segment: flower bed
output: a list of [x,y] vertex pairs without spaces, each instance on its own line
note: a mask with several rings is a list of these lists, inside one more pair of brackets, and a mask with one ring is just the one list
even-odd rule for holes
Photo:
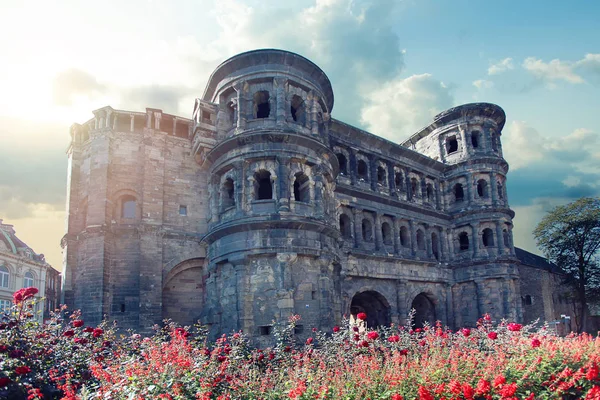
[[293,331],[299,317],[292,315],[288,325],[274,329],[277,345],[266,349],[253,349],[242,332],[222,337],[212,344],[206,340],[206,332],[202,327],[182,328],[169,323],[149,338],[129,334],[117,340],[112,326],[87,327],[76,312],[64,320],[58,312],[48,324],[41,326],[32,320],[30,311],[35,289],[29,288],[15,294],[15,304],[12,314],[0,323],[0,398],[49,399],[306,399],[600,399],[600,339],[586,334],[558,337],[545,330],[503,321],[496,325],[485,315],[476,326],[452,332],[439,325],[422,329],[394,326],[372,330],[346,323],[327,332],[313,331],[307,340],[297,344]]

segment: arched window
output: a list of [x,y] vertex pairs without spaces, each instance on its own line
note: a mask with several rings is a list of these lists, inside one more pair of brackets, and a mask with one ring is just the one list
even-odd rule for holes
[[349,216],[345,214],[341,214],[339,218],[340,230],[341,234],[344,239],[351,239],[352,236],[351,231],[351,220]]
[[380,166],[378,166],[377,171],[377,178],[378,184],[385,185],[386,179],[386,171],[384,167]]
[[338,161],[340,170],[340,174],[345,175],[347,175],[348,171],[347,164],[347,159],[343,153],[338,153],[336,154]]
[[459,235],[459,247],[460,251],[464,251],[469,249],[469,241],[468,234],[465,232],[461,232]]
[[434,189],[432,184],[430,183],[429,182],[426,186],[426,188],[427,202],[431,203],[434,202]]
[[492,132],[491,134],[491,138],[492,150],[495,152],[499,151],[498,150],[497,139],[496,135]]
[[383,222],[381,226],[383,242],[387,245],[391,245],[393,244],[392,237],[392,230],[390,224],[386,222]]
[[458,142],[455,135],[450,137],[448,137],[446,141],[446,145],[447,153],[450,154],[455,153],[458,149]]
[[479,179],[477,183],[477,192],[479,197],[482,198],[487,198],[488,196],[488,185],[486,180],[484,179]]
[[270,112],[269,91],[259,91],[254,94],[254,118],[267,118],[270,116]]
[[237,119],[236,106],[234,102],[230,101],[227,105],[226,110],[228,118],[231,123],[232,127],[235,127],[237,124]]
[[473,148],[478,148],[479,146],[479,141],[480,135],[479,131],[473,131],[471,134],[471,143]]
[[400,231],[400,242],[401,246],[405,247],[409,247],[409,234],[408,230],[406,226],[401,226]]
[[417,179],[413,177],[410,181],[411,183],[411,192],[413,197],[419,197],[418,188],[419,184]]
[[27,272],[24,276],[23,285],[24,288],[31,287],[35,286],[34,285],[34,278],[32,273],[31,272]]
[[224,182],[221,189],[221,205],[223,209],[235,206],[235,187],[234,182],[232,178],[227,178]]
[[396,172],[394,178],[396,189],[401,190],[401,189],[404,185],[404,181],[402,172]]
[[302,172],[298,172],[295,177],[293,188],[294,194],[294,201],[309,203],[310,201],[310,182],[308,176]]
[[504,246],[508,248],[510,248],[509,234],[506,228],[505,230],[504,228],[503,233],[503,238]]
[[497,182],[497,189],[498,197],[499,199],[503,199],[504,194],[503,191],[503,186],[501,182]]
[[360,159],[357,164],[357,171],[359,179],[362,179],[366,181],[368,180],[368,168],[367,164],[364,160]]
[[266,170],[259,170],[255,175],[255,182],[256,188],[255,192],[256,200],[269,200],[273,198],[273,194],[271,178],[271,173]]
[[438,260],[439,260],[439,243],[437,234],[434,231],[431,235],[432,253],[435,259]]
[[303,125],[305,122],[305,104],[302,98],[297,95],[293,95],[291,102],[291,108],[290,110],[293,121],[297,122]]
[[417,246],[418,250],[424,250],[426,249],[425,236],[422,230],[420,229],[418,229],[416,235],[417,242]]
[[455,201],[456,202],[460,202],[464,201],[464,192],[462,184],[458,183],[456,185],[455,183],[453,190]]
[[487,228],[483,230],[482,237],[483,244],[485,247],[489,247],[494,246],[494,244],[493,231],[489,228]]
[[9,271],[7,267],[2,265],[1,267],[0,265],[0,287],[7,288],[9,287]]
[[531,295],[525,295],[522,299],[523,305],[532,305],[533,301],[531,300],[533,300]]
[[124,219],[135,219],[137,214],[137,202],[135,197],[131,195],[125,195],[121,197],[121,212],[120,216]]
[[365,217],[362,221],[362,232],[363,240],[366,242],[372,242],[373,238],[373,229],[372,224],[370,220],[366,218]]

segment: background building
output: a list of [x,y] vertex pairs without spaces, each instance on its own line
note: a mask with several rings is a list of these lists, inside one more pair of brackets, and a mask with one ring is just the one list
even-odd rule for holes
[[242,329],[261,341],[268,341],[273,320],[285,320],[292,313],[301,314],[303,326],[330,329],[346,315],[367,312],[369,326],[403,321],[411,308],[416,309],[416,325],[439,320],[452,327],[473,325],[482,314],[523,321],[522,281],[512,237],[512,217],[506,190],[508,166],[502,155],[501,136],[506,117],[500,106],[484,103],[462,105],[438,114],[432,123],[399,145],[331,118],[334,100],[332,85],[323,71],[303,56],[280,50],[257,50],[234,56],[215,69],[189,120],[149,108],[143,113],[104,108],[94,111],[94,118],[71,129],[68,187],[68,230],[62,242],[65,255],[65,300],[71,307],[80,308],[89,323],[99,322],[105,315],[119,322],[120,326],[145,331],[166,317],[188,325],[200,318],[215,334]]
[[4,224],[0,218],[0,310],[6,310],[12,306],[12,296],[15,291],[25,287],[37,287],[40,292],[36,295],[37,299],[46,298],[45,302],[36,304],[35,312],[38,317],[39,322],[48,317],[48,305],[56,306],[60,298],[60,273],[45,262],[43,254],[37,254],[16,236],[15,231],[12,225]]

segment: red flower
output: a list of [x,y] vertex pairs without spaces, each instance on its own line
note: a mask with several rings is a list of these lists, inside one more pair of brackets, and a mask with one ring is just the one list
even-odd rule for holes
[[334,326],[333,328],[333,332],[336,333],[340,331],[340,330],[339,326]]
[[84,321],[82,320],[74,320],[72,323],[73,326],[76,327],[82,327],[84,325]]
[[74,342],[78,344],[84,345],[89,342],[88,341],[87,339],[83,338],[76,337],[75,339],[74,337]]
[[84,331],[82,332],[89,333],[93,332],[94,328],[90,327],[86,327],[82,330]]
[[449,389],[452,394],[457,395],[461,393],[462,391],[462,385],[456,380],[452,380],[449,384]]
[[469,337],[471,333],[471,329],[467,328],[463,328],[462,327],[461,332],[465,337]]
[[289,346],[285,346],[284,351],[285,352],[289,352],[291,351],[291,347]]
[[497,333],[492,331],[493,332],[489,332],[487,336],[488,336],[488,338],[493,340],[497,339],[498,336]]
[[18,375],[23,375],[27,374],[31,372],[31,368],[30,368],[27,366],[20,366],[16,368],[15,369],[15,373],[20,374]]
[[353,338],[355,340],[353,341],[358,341],[360,338],[361,337],[357,334],[355,334]]
[[67,337],[71,337],[75,334],[73,330],[67,330],[63,332],[63,336]]
[[400,355],[408,355],[408,349],[403,349],[399,351]]
[[378,338],[379,336],[379,334],[375,331],[371,331],[369,332],[368,332],[367,336],[370,340],[374,340]]
[[8,347],[5,345],[0,345],[0,352],[6,352],[8,351]]
[[487,393],[490,391],[491,387],[490,382],[482,378],[481,378],[478,383],[476,387],[476,392],[478,395],[482,395]]
[[491,316],[489,314],[485,314],[483,318],[484,318],[484,320],[489,322],[490,320],[491,322]]
[[541,344],[540,340],[536,338],[533,338],[531,342],[531,346],[535,348],[535,347],[539,347]]
[[367,314],[362,312],[357,314],[357,318],[360,320],[364,320],[363,321],[367,319]]
[[393,335],[388,338],[388,342],[395,343],[399,342],[400,339],[398,335]]
[[390,399],[391,400],[403,400],[403,397],[401,395],[397,394],[393,394]]
[[353,332],[358,332],[359,330],[357,326],[353,326],[352,328]]
[[475,392],[473,388],[467,383],[464,383],[463,386],[463,396],[464,396],[466,400],[471,400],[474,398]]
[[419,400],[435,400],[433,396],[424,386],[420,386],[418,390],[419,398]]
[[220,362],[224,362],[227,358],[224,356],[218,356],[217,359]]
[[92,335],[96,338],[100,337],[104,333],[102,329],[100,328],[96,328],[95,330],[94,328]]
[[510,323],[507,325],[507,329],[510,331],[517,332],[521,330],[522,329],[522,325],[517,323]]
[[596,385],[590,389],[586,395],[585,400],[599,400],[600,398],[600,386]]
[[512,384],[505,385],[501,388],[500,393],[503,397],[513,397],[517,390],[517,384],[515,383],[510,383]]
[[313,339],[314,338],[310,337],[308,339],[307,337],[306,344],[307,345],[308,345],[312,344],[313,340]]
[[364,340],[360,342],[360,346],[363,347],[368,347],[369,345],[367,341],[365,340]]
[[5,387],[9,385],[12,381],[7,377],[0,377],[0,387]]
[[312,330],[313,333],[316,333],[317,332],[317,328],[315,327],[313,327]]
[[586,378],[591,381],[597,379],[599,374],[599,370],[597,365],[596,363],[592,363],[594,364],[587,370],[586,374]]
[[496,388],[504,384],[506,381],[505,377],[503,375],[499,375],[494,379],[493,386]]

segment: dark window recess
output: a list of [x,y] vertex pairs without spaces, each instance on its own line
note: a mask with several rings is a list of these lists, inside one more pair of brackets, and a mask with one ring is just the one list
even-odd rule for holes
[[310,182],[308,176],[303,173],[298,173],[295,175],[294,188],[293,186],[294,194],[294,201],[309,203],[310,201]]
[[421,230],[417,230],[416,238],[417,240],[417,246],[418,250],[425,250],[426,247],[424,234]]
[[446,146],[448,154],[451,154],[457,151],[458,149],[458,142],[455,136],[454,136],[447,138]]
[[316,300],[317,296],[316,294],[318,293],[315,291],[311,291],[311,300]]
[[211,123],[211,116],[210,112],[206,111],[207,110],[202,110],[202,122],[209,124]]
[[389,245],[393,244],[392,243],[392,230],[390,224],[386,222],[384,222],[381,227],[382,231],[382,236],[384,244]]
[[432,251],[433,255],[436,260],[439,260],[439,245],[438,238],[436,233],[432,233],[431,237]]
[[464,201],[464,192],[462,184],[458,183],[454,186],[453,192],[454,191],[455,202],[460,202]]
[[459,247],[460,251],[464,251],[469,249],[469,241],[468,234],[465,232],[463,232],[459,234]]
[[482,179],[477,182],[477,192],[479,197],[482,198],[486,198],[488,197],[487,182],[486,180]]
[[300,96],[294,95],[292,98],[290,111],[293,120],[301,124],[305,124],[305,106],[304,102]]
[[401,189],[404,185],[403,184],[403,176],[401,172],[396,172],[395,175],[395,185],[397,189]]
[[340,174],[347,175],[347,160],[343,153],[338,153],[337,156],[338,161],[340,170]]
[[532,297],[531,295],[527,295],[523,297],[523,304],[526,305],[532,305]]
[[503,236],[504,246],[508,248],[509,246],[510,248],[509,235],[509,234],[507,230],[503,230]]
[[427,184],[426,188],[427,200],[430,204],[431,203],[434,201],[434,190],[432,185],[431,184]]
[[255,178],[257,186],[256,195],[257,193],[257,200],[263,200],[272,199],[272,188],[271,175],[269,171],[262,170],[256,174]]
[[494,244],[493,231],[489,228],[487,228],[483,230],[482,237],[483,244],[485,247],[489,247],[494,246]]
[[254,108],[255,118],[267,118],[270,116],[270,112],[269,91],[259,91],[254,94]]
[[367,163],[363,160],[359,160],[357,166],[358,177],[364,180],[367,180],[368,178],[368,170]]
[[473,131],[471,134],[471,143],[473,148],[478,148],[479,146],[479,139],[480,135],[478,131]]
[[304,328],[303,325],[296,325],[294,328],[294,334],[298,335],[303,333],[304,332]]
[[271,334],[272,330],[272,326],[259,326],[259,334],[262,336],[266,336]]
[[410,246],[409,245],[409,238],[408,229],[404,226],[403,225],[400,229],[400,240],[401,246],[406,247]]
[[386,176],[386,169],[380,166],[377,169],[377,180],[379,184],[385,184]]
[[341,232],[343,238],[348,239],[352,238],[351,237],[351,221],[347,214],[342,214],[339,219],[340,229],[340,234]]
[[419,196],[418,189],[418,182],[416,178],[411,178],[410,183],[411,181],[411,192],[413,197],[417,197]]
[[179,215],[183,216],[187,216],[187,206],[183,205],[180,205],[179,210]]
[[127,219],[132,219],[136,218],[136,200],[133,196],[127,195],[122,197],[121,217]]
[[371,242],[373,238],[372,237],[372,223],[367,219],[363,219],[362,224],[362,232],[363,240],[366,242]]
[[497,189],[498,197],[499,199],[503,199],[503,188],[502,184],[498,182],[497,185]]
[[122,314],[123,313],[125,312],[125,304],[122,303],[120,306],[120,310]]
[[227,178],[223,184],[221,195],[222,197],[222,204],[223,208],[227,208],[231,207],[235,205],[235,188],[234,184],[233,179]]

